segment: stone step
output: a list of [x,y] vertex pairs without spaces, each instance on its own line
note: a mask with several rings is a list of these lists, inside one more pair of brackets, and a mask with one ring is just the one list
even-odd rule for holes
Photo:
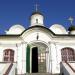
[[61,74],[56,74],[44,73],[28,73],[24,75],[59,75]]
[[19,75],[59,75],[61,74],[56,74],[44,73],[27,73],[25,74],[16,74]]

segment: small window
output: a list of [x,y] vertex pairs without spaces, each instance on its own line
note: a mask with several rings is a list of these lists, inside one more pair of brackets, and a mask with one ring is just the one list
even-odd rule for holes
[[14,50],[10,49],[6,49],[5,51],[4,49],[4,61],[9,62],[14,62]]
[[61,51],[62,61],[75,61],[75,54],[73,49],[71,48],[65,47],[67,48],[63,48]]
[[38,19],[36,19],[36,23],[38,23]]

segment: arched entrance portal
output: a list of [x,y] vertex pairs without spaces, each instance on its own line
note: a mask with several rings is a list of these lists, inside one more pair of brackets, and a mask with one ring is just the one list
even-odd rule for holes
[[[47,68],[46,63],[46,57],[47,55],[46,51],[48,50],[48,46],[45,44],[41,42],[34,42],[30,44],[30,50],[28,54],[29,56],[30,54],[30,57],[28,56],[27,60],[30,62],[28,66],[29,68],[29,69],[28,72],[31,73],[46,73],[47,72],[46,69]],[[29,59],[30,59],[30,60],[29,61]],[[31,67],[29,67],[29,66],[30,66]],[[28,69],[28,68],[27,67],[27,69]],[[31,71],[29,71],[29,70],[30,70]]]
[[[32,47],[31,50],[31,59],[32,63],[31,61],[32,64],[31,65],[32,73],[38,72],[39,73],[45,73],[46,71],[46,51],[48,48],[46,44],[39,42],[34,42],[36,43],[32,43],[31,46]],[[34,66],[35,64],[35,68]]]

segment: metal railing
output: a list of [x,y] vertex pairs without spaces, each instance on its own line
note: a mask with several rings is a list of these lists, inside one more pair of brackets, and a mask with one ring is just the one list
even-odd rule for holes
[[12,62],[6,71],[3,75],[9,75],[10,72],[13,65],[13,64]]

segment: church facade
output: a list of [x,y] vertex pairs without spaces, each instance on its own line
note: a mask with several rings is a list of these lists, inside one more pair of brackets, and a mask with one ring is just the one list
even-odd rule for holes
[[[15,75],[15,72],[18,74],[35,73],[47,73],[56,74],[60,74],[61,64],[61,62],[67,61],[68,62],[74,62],[75,60],[75,32],[74,30],[69,33],[62,25],[56,24],[53,25],[49,28],[45,27],[44,22],[44,16],[39,12],[35,12],[33,13],[32,14],[30,18],[30,27],[27,29],[26,30],[23,26],[19,25],[15,25],[11,27],[7,32],[6,30],[6,35],[0,35],[0,62],[1,62],[0,64],[5,63],[14,63],[12,64],[16,66],[14,66],[10,75]],[[16,72],[15,70],[16,70],[18,71]]]

